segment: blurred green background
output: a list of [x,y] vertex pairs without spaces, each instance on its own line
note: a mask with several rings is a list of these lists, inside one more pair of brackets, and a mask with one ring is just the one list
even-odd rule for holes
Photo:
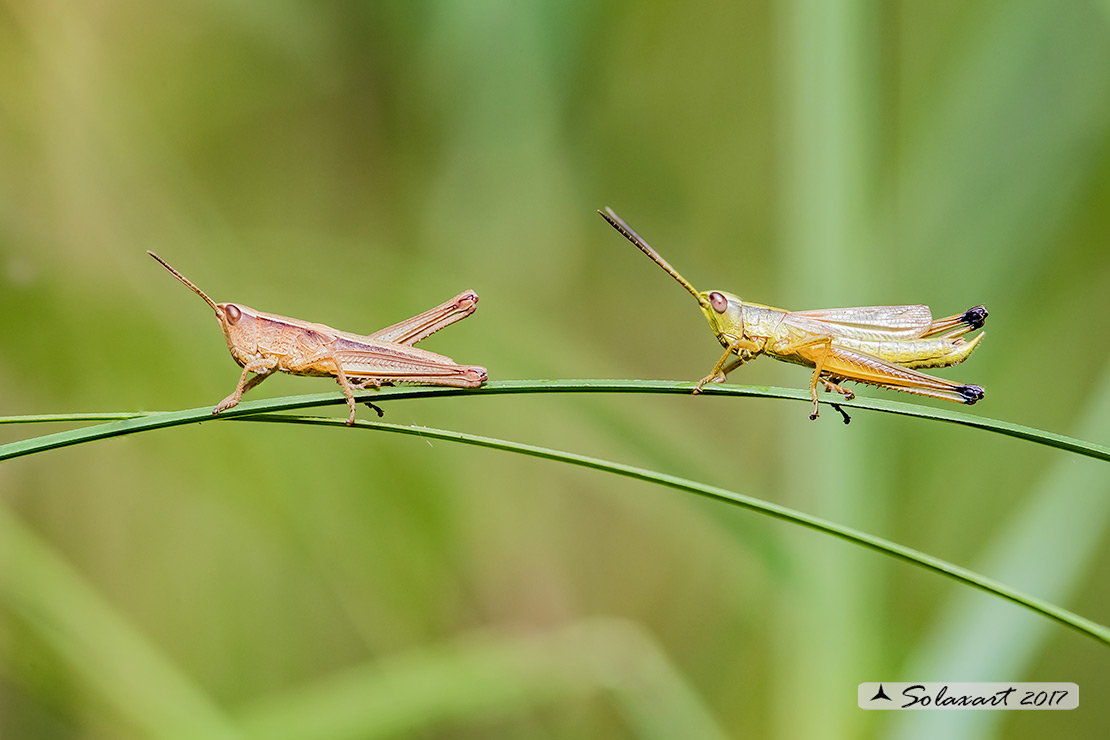
[[[602,377],[700,379],[720,352],[691,298],[593,213],[610,205],[697,286],[789,308],[924,302],[942,316],[983,302],[991,311],[986,340],[967,364],[940,374],[987,388],[972,412],[1110,443],[1110,1],[1011,0],[712,2],[211,2],[0,0],[0,414],[181,409],[216,404],[239,375],[210,312],[143,252],[157,251],[216,299],[369,333],[473,287],[482,297],[478,313],[421,346],[486,367],[492,379]],[[1110,720],[1108,653],[1089,639],[937,576],[777,522],[671,491],[508,454],[367,432],[214,422],[59,450],[0,464],[0,738],[262,738],[1089,737]],[[867,530],[994,576],[1104,623],[1110,620],[1110,479],[1103,464],[983,432],[861,411],[847,428],[831,412],[811,424],[804,403],[665,396],[476,396],[385,404],[389,421],[464,430],[610,458],[731,488]],[[1077,681],[1083,698],[1076,712],[868,713],[855,708],[856,683],[880,680]],[[805,370],[761,359],[732,375],[732,382],[804,387]],[[333,391],[332,381],[277,376],[252,397]],[[0,442],[57,429],[2,426]]]

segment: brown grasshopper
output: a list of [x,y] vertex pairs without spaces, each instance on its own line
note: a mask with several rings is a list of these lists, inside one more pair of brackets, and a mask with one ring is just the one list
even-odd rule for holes
[[[238,404],[242,395],[258,385],[275,371],[304,376],[334,376],[343,391],[350,409],[347,425],[353,424],[356,410],[353,390],[405,383],[472,388],[480,386],[487,378],[486,367],[459,365],[450,358],[412,346],[437,331],[468,316],[475,311],[479,295],[470,289],[434,308],[369,335],[340,331],[325,325],[258,311],[241,304],[216,303],[195,285],[153,252],[147,252],[173,275],[198,295],[214,310],[234,360],[244,368],[236,389],[213,409],[213,415]],[[380,416],[382,410],[368,403]]]

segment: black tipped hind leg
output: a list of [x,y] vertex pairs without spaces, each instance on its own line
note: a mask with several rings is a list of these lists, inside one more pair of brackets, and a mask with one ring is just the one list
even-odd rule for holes
[[982,399],[985,395],[983,388],[976,385],[963,385],[955,390],[962,398],[965,404],[971,405]]

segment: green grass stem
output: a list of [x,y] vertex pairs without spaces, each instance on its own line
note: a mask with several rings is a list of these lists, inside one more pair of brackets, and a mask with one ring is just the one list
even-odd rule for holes
[[[1110,629],[1069,611],[964,568],[885,539],[811,515],[736,492],[663,473],[580,454],[460,432],[374,421],[356,421],[354,428],[420,436],[510,452],[575,465],[661,485],[717,500],[818,531],[949,577],[1025,607],[1110,646]],[[213,420],[210,407],[180,411],[147,413],[42,415],[0,418],[0,423],[17,423],[113,419],[104,423],[0,445],[0,460],[85,442],[166,427]],[[422,387],[389,388],[359,395],[359,399],[380,402],[397,399],[453,395],[556,392],[655,393],[690,393],[692,384],[684,382],[626,380],[547,380],[539,381],[495,381],[478,390]],[[886,400],[856,399],[841,406],[943,421],[991,431],[1110,462],[1110,448],[1096,444],[1003,421]],[[276,413],[344,403],[343,395],[335,392],[248,401],[222,413],[217,419],[343,427],[343,419],[293,416]],[[707,389],[706,395],[744,396],[808,401],[808,393],[796,389],[719,385]]]
[[[0,461],[11,458],[89,441],[178,425],[343,404],[345,399],[340,391],[245,401],[213,418],[210,406],[179,411],[140,413],[132,412],[14,416],[0,417],[0,424],[93,421],[103,421],[107,423],[42,436],[0,445]],[[357,399],[376,403],[408,398],[536,393],[608,393],[691,394],[693,384],[689,382],[642,380],[559,379],[491,381],[479,389],[406,386],[356,393]],[[875,411],[957,424],[988,431],[1110,462],[1110,447],[1023,425],[957,411],[888,400],[857,397],[854,401],[836,401],[843,408]],[[808,391],[802,389],[718,384],[707,387],[702,395],[772,398],[810,402]],[[827,413],[816,423],[839,423],[838,415]]]

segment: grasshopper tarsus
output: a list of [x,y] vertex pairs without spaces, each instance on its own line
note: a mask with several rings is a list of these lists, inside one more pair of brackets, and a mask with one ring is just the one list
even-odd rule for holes
[[384,411],[380,407],[373,403],[369,401],[364,401],[364,404],[376,412],[379,418],[384,417]]

